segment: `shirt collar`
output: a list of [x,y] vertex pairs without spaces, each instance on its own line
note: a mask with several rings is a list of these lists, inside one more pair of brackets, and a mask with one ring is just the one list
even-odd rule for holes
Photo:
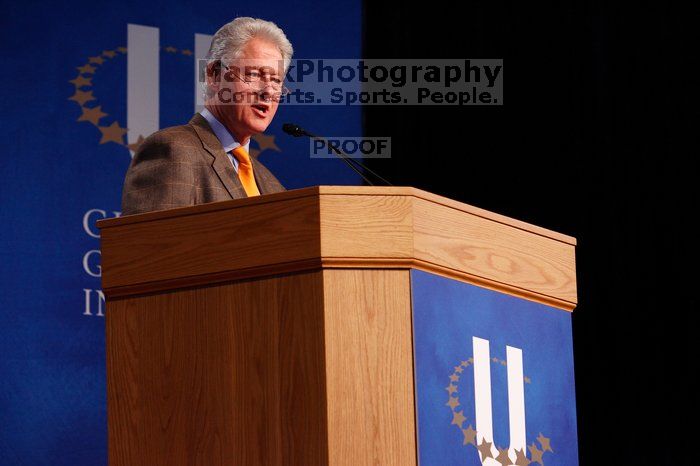
[[[211,127],[214,133],[222,145],[225,152],[229,152],[241,145],[230,132],[208,109],[205,108],[199,113],[204,117]],[[243,146],[248,154],[249,152],[250,138],[247,143]]]

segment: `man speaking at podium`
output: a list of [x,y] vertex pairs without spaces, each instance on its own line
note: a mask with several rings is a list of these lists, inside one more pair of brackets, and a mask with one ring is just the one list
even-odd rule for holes
[[208,53],[205,77],[205,110],[195,115],[187,124],[163,129],[151,135],[141,144],[127,171],[122,197],[122,214],[126,215],[260,195],[286,190],[275,176],[249,153],[250,137],[265,131],[276,113],[281,97],[288,92],[282,84],[293,53],[293,48],[283,31],[272,22],[242,16],[221,27],[214,36]]

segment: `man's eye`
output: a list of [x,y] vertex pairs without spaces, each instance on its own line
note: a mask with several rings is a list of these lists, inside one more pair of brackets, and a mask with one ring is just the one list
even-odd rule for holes
[[246,75],[247,78],[252,79],[259,79],[260,76],[259,73],[255,72],[248,72]]
[[270,80],[276,84],[280,84],[282,82],[280,78],[273,78]]

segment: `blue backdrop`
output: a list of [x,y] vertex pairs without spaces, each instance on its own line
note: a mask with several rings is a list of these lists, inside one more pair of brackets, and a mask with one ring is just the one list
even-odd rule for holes
[[[361,45],[361,2],[339,0],[331,8],[323,2],[231,2],[216,0],[205,2],[114,2],[100,1],[66,3],[3,1],[0,34],[3,67],[1,92],[4,159],[0,182],[1,253],[0,342],[0,465],[106,465],[106,395],[103,303],[100,289],[99,240],[94,224],[99,218],[118,216],[123,178],[131,158],[127,145],[127,29],[129,23],[158,28],[160,36],[160,127],[186,123],[194,111],[193,75],[195,34],[212,34],[223,24],[238,16],[255,16],[274,21],[284,29],[295,48],[295,58],[358,58]],[[359,184],[357,177],[338,160],[309,158],[308,142],[281,134],[282,122],[294,121],[319,134],[361,136],[360,107],[281,107],[265,138],[250,145],[260,151],[260,158],[289,189],[319,184]]]

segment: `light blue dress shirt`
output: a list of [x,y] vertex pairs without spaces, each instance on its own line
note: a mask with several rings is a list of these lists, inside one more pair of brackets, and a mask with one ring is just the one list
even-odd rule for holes
[[[207,121],[211,127],[214,133],[222,145],[230,160],[236,172],[238,171],[238,161],[230,152],[241,145],[228,130],[209,110],[205,108],[200,113]],[[243,146],[249,154],[249,150],[250,138],[247,143]]]

